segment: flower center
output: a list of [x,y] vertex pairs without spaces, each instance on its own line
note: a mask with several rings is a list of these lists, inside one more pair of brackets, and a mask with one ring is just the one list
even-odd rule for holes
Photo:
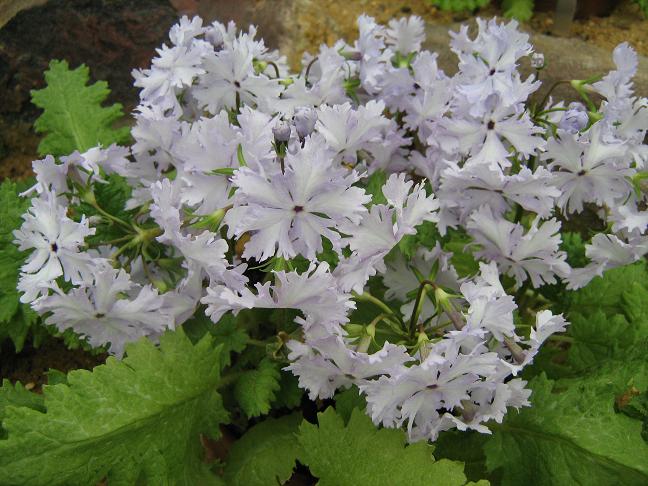
[[297,205],[295,206],[294,206],[293,210],[295,213],[299,213],[303,211],[305,207]]
[[487,125],[487,129],[489,130],[493,130],[495,126],[495,121],[491,120],[490,120]]
[[58,246],[56,242],[54,242],[50,245],[52,252],[56,253],[58,250]]

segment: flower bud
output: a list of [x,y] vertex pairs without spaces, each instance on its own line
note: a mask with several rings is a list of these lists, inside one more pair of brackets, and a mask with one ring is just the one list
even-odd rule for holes
[[545,59],[543,54],[541,53],[536,53],[538,52],[531,54],[531,66],[535,69],[542,69],[545,65]]
[[570,133],[576,133],[587,126],[589,120],[587,111],[584,105],[578,102],[573,102],[569,104],[567,111],[565,111],[558,125],[560,129],[562,129]]
[[313,108],[305,107],[301,107],[296,109],[295,113],[293,117],[298,136],[302,139],[309,135],[313,132],[317,119],[317,113]]
[[272,130],[274,137],[277,142],[287,142],[290,138],[291,130],[291,126],[287,121],[283,120],[279,120],[275,125]]

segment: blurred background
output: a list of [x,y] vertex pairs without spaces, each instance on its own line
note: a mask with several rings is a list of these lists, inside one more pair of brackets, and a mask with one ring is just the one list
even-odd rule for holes
[[[485,7],[457,12],[443,11],[432,3],[447,5],[450,0],[0,0],[0,177],[21,177],[29,174],[39,138],[31,127],[39,112],[30,102],[30,90],[44,86],[43,73],[51,59],[67,59],[72,69],[82,63],[89,66],[93,80],[107,80],[112,92],[109,102],[122,102],[126,113],[136,104],[137,92],[132,85],[131,69],[139,67],[147,67],[156,47],[167,41],[168,28],[182,15],[200,15],[206,20],[236,21],[239,26],[256,24],[269,47],[280,48],[296,68],[303,51],[315,51],[321,43],[332,43],[340,37],[352,42],[356,35],[356,17],[364,12],[384,23],[391,18],[417,14],[428,22],[428,48],[441,52],[441,66],[452,72],[453,56],[447,49],[448,29],[477,16],[488,17],[503,14],[502,5],[494,0]],[[648,24],[637,0],[616,1],[610,0],[536,0],[534,16],[523,26],[533,34],[532,41],[549,62],[545,82],[553,77],[568,78],[571,71],[581,76],[607,70],[612,66],[610,53],[618,43],[628,40],[643,57],[639,70],[638,91],[646,95],[648,68]],[[555,13],[557,5],[569,10],[560,32],[556,32]],[[465,0],[465,4],[488,3],[488,0]]]

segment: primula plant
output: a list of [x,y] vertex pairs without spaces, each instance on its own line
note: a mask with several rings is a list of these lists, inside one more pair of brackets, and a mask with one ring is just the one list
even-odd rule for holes
[[[291,73],[284,58],[255,39],[255,30],[182,18],[148,69],[134,71],[135,85],[142,89],[132,128],[112,129],[122,108],[101,106],[108,92],[104,83],[87,86],[88,70],[54,61],[46,75],[48,86],[32,95],[44,112],[35,127],[46,135],[40,147],[46,158],[34,162],[35,182],[22,188],[8,181],[2,184],[2,332],[20,348],[28,335],[61,334],[69,345],[113,355],[95,370],[53,374],[41,395],[6,382],[0,390],[0,484],[15,484],[283,484],[292,478],[326,485],[425,484],[459,485],[487,479],[496,484],[646,484],[648,480],[648,280],[643,257],[648,253],[646,180],[648,100],[632,93],[638,57],[627,43],[614,49],[615,70],[583,80],[566,80],[581,101],[569,102],[538,95],[545,61],[514,22],[478,21],[476,32],[453,32],[450,47],[458,58],[458,71],[451,77],[437,66],[437,55],[422,49],[425,25],[417,16],[380,25],[364,15],[358,19],[359,38],[304,55],[300,73]],[[525,78],[517,69],[525,63],[535,72]]]

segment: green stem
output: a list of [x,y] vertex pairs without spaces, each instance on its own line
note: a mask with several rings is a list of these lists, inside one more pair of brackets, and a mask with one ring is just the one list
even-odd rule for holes
[[392,309],[379,299],[367,292],[362,293],[364,294],[359,294],[355,292],[352,292],[353,297],[358,301],[363,301],[371,303],[375,305],[391,316],[397,316]]

